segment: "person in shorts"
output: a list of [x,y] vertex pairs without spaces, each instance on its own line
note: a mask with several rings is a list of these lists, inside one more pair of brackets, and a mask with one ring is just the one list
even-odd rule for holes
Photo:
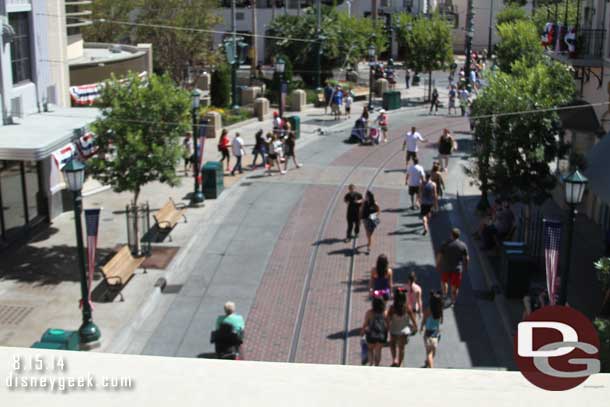
[[412,126],[411,131],[405,135],[405,139],[402,148],[404,151],[406,147],[406,165],[408,166],[410,159],[416,159],[417,157],[418,145],[417,147],[418,142],[426,142],[426,140],[422,137],[420,133],[416,131],[416,126]]
[[434,368],[434,359],[441,335],[440,330],[440,326],[443,321],[443,306],[441,293],[432,291],[430,293],[429,306],[425,311],[422,320],[420,330],[423,334],[424,342],[426,353],[426,359],[424,363],[424,367],[429,368]]
[[363,324],[361,330],[361,336],[365,337],[368,348],[368,361],[370,366],[379,366],[381,361],[381,355],[383,347],[387,341],[388,331],[386,305],[384,299],[381,297],[375,297],[372,301],[372,307],[366,312]]
[[353,97],[351,91],[349,91],[346,96],[345,101],[345,114],[347,118],[351,118],[351,107],[353,103]]
[[442,292],[445,299],[448,297],[449,287],[451,288],[451,299],[450,306],[454,305],[459,291],[463,274],[467,271],[469,256],[467,245],[460,239],[461,232],[457,227],[451,230],[449,241],[443,243],[437,255],[437,269],[441,274]]
[[429,219],[432,213],[432,209],[438,207],[438,202],[437,187],[435,183],[431,181],[431,176],[428,172],[426,175],[425,181],[422,185],[421,190],[421,214],[423,225],[423,235],[427,234],[429,230]]
[[391,367],[399,367],[403,364],[405,352],[405,348],[408,342],[409,336],[417,332],[417,323],[415,315],[407,300],[406,290],[403,288],[396,288],[394,291],[394,299],[393,304],[388,311],[387,316],[390,334],[390,339],[389,344],[392,357],[392,363]]
[[413,164],[407,170],[405,183],[408,187],[408,191],[411,199],[411,209],[415,209],[416,201],[419,206],[419,201],[420,187],[425,176],[425,172],[423,168],[419,163],[418,159],[414,157]]

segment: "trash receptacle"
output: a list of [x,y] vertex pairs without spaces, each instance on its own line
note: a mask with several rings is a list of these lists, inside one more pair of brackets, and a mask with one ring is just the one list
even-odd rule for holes
[[62,344],[53,342],[36,342],[30,347],[33,348],[43,349],[54,350],[66,350],[63,346]]
[[386,110],[393,110],[401,108],[401,95],[400,91],[386,91],[383,95],[383,108]]
[[521,299],[527,294],[531,276],[536,273],[536,262],[534,258],[526,253],[525,244],[521,242],[503,242],[502,248],[501,284],[507,298]]
[[204,164],[201,171],[202,177],[202,191],[206,199],[216,199],[221,193],[224,188],[224,175],[222,163],[217,161],[209,161]]
[[69,350],[80,350],[80,334],[76,331],[69,331],[61,329],[47,329],[43,335],[42,334],[41,342],[46,343],[56,343],[61,345],[62,349]]
[[295,132],[296,138],[297,139],[301,138],[300,137],[300,116],[296,115],[288,117],[288,120],[291,126],[291,129]]
[[420,83],[420,76],[417,74],[413,76],[411,85],[414,86],[418,86]]

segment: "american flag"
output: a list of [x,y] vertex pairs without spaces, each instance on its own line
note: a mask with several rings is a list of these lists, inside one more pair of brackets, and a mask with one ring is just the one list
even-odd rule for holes
[[543,219],[544,248],[547,283],[547,287],[550,305],[555,305],[559,287],[558,271],[560,247],[561,243],[561,235],[562,225],[560,221]]
[[87,240],[87,253],[88,275],[88,300],[91,307],[94,308],[91,300],[91,291],[93,276],[95,269],[95,262],[98,232],[99,220],[101,208],[97,208],[93,209],[84,209]]

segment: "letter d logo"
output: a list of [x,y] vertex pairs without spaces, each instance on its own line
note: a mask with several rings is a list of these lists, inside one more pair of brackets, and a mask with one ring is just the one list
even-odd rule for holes
[[553,329],[561,333],[563,342],[578,342],[578,334],[571,326],[560,322],[540,321],[526,321],[518,324],[518,355],[522,357],[558,357],[568,354],[574,350],[574,347],[568,346],[563,347],[553,350],[542,351],[533,349],[533,342],[534,329]]

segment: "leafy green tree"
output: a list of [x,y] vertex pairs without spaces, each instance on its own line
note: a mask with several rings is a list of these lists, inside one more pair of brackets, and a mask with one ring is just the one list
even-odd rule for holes
[[137,205],[140,192],[145,184],[156,181],[173,186],[178,185],[180,180],[175,171],[175,165],[182,155],[183,151],[181,140],[190,127],[190,96],[188,92],[175,86],[173,81],[167,76],[152,75],[147,79],[141,79],[135,73],[130,73],[124,82],[115,77],[105,83],[97,103],[101,110],[101,117],[93,123],[92,128],[96,135],[95,143],[100,153],[90,161],[89,169],[94,178],[106,185],[110,185],[115,192],[133,192],[133,204]]
[[[115,23],[112,21],[124,21],[128,20],[128,15],[133,12],[136,7],[137,0],[123,0],[119,1],[113,0],[95,0],[91,6],[92,16],[95,20],[94,24],[82,28],[83,37],[87,42],[120,43],[128,42],[131,30],[131,26]],[[101,19],[107,20],[107,22],[100,22]]]
[[[321,49],[321,77],[323,81],[332,76],[332,70],[349,64],[353,65],[367,56],[368,45],[373,41],[379,54],[387,48],[387,39],[383,31],[383,24],[378,24],[375,28],[370,18],[350,18],[345,14],[337,12],[334,8],[324,7],[321,30],[323,39],[320,43]],[[319,44],[316,30],[317,24],[315,11],[310,9],[300,16],[282,15],[272,21],[267,34],[283,38],[275,41],[271,44],[272,55],[284,55],[293,65],[294,73],[300,75],[305,83],[311,85],[315,80],[315,62]],[[306,39],[306,42],[292,39]]]
[[[500,71],[490,78],[490,83],[473,102],[473,117],[482,116],[476,123],[474,137],[476,148],[473,166],[467,172],[477,177],[484,195],[489,191],[516,199],[522,202],[539,204],[545,200],[556,184],[556,178],[551,172],[549,164],[556,158],[559,146],[556,140],[556,125],[558,114],[552,109],[565,104],[572,100],[575,90],[571,75],[564,65],[547,59],[541,60],[533,66],[524,58],[513,64],[513,75]],[[525,114],[507,114],[516,112],[533,112]]]
[[431,78],[433,70],[440,69],[453,62],[453,48],[452,43],[451,30],[446,20],[436,13],[428,18],[414,18],[411,14],[403,13],[396,17],[397,34],[397,38],[399,46],[402,51],[400,56],[406,65],[418,72],[428,72],[429,76],[429,96],[430,98],[432,82]]
[[[194,70],[192,77],[195,82],[198,77],[198,70],[217,63],[220,56],[211,50],[213,38],[208,31],[222,21],[216,13],[217,0],[136,0],[138,10],[136,22],[142,25],[135,26],[134,35],[138,42],[145,43],[152,43],[154,48],[153,56],[155,69],[162,73],[167,73],[179,84],[187,78],[187,64]],[[196,27],[196,29],[167,29],[167,25],[179,27]]]
[[513,23],[520,20],[528,20],[529,18],[525,9],[519,5],[515,3],[509,3],[505,8],[496,15],[496,25],[507,23]]
[[218,107],[225,107],[230,104],[231,92],[231,78],[230,65],[226,63],[220,63],[213,71],[211,77],[210,91],[211,97],[211,105]]
[[495,46],[495,53],[497,57],[499,69],[509,74],[512,70],[511,66],[514,62],[520,59],[524,60],[528,65],[533,66],[537,64],[542,58],[543,54],[543,49],[541,45],[540,38],[535,26],[532,22],[525,20],[518,20],[512,23],[507,23],[499,24],[497,28],[500,39],[499,43]]

